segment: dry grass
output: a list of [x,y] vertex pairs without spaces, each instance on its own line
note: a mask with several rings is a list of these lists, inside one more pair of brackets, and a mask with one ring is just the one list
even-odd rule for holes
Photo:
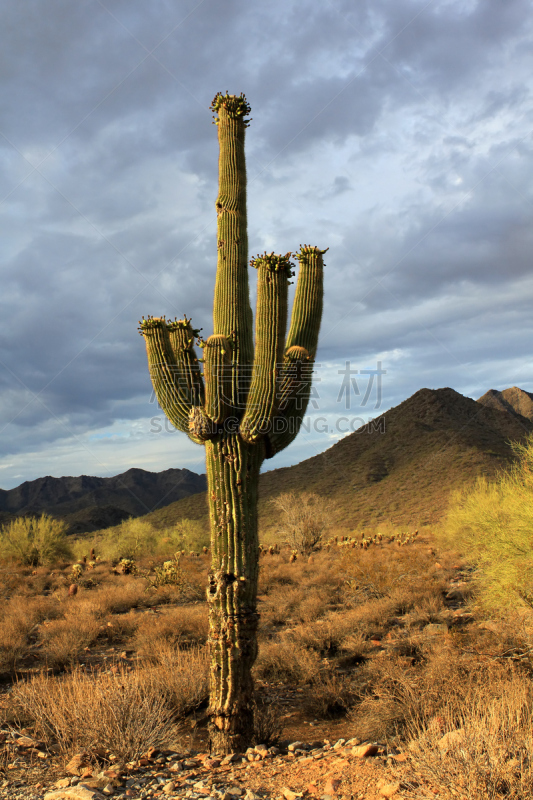
[[[416,739],[411,755],[421,781],[432,782],[445,797],[444,769],[448,769],[473,797],[483,797],[481,774],[490,760],[494,785],[517,787],[516,765],[492,751],[488,762],[482,733],[471,733],[474,763],[467,778],[468,760],[460,751],[444,756],[436,743],[448,729],[491,730],[497,723],[480,717],[482,709],[495,715],[520,760],[520,780],[528,787],[526,725],[529,696],[525,689],[531,679],[509,668],[509,655],[523,655],[523,667],[533,670],[526,658],[533,642],[533,616],[519,625],[499,620],[497,629],[482,629],[473,604],[473,616],[462,622],[449,606],[450,581],[455,580],[453,596],[468,607],[471,589],[455,562],[456,555],[438,552],[427,538],[403,548],[393,543],[362,550],[335,546],[289,564],[289,552],[261,556],[259,654],[254,670],[259,686],[255,741],[270,744],[281,736],[279,721],[289,709],[292,719],[317,719],[325,734],[328,726],[365,740],[392,742],[403,748]],[[114,575],[108,562],[83,571],[76,597],[66,597],[73,565],[17,573],[17,581],[5,573],[0,582],[4,603],[0,626],[0,667],[6,675],[30,676],[30,670],[44,666],[67,669],[67,674],[20,680],[9,697],[10,707],[3,716],[16,717],[49,743],[58,742],[63,752],[106,746],[122,759],[168,737],[172,726],[206,705],[207,695],[207,609],[203,601],[208,558],[185,557],[183,567],[191,590],[185,599],[170,587],[146,592],[146,581],[135,575]],[[110,667],[114,643],[124,651],[124,665],[111,672],[82,673],[77,662]],[[503,703],[502,696],[523,698],[512,713]],[[311,730],[303,726],[290,732],[305,740]],[[147,558],[138,562],[147,570],[157,562]]]
[[151,677],[141,670],[132,672],[120,669],[114,674],[87,674],[77,670],[59,680],[41,674],[26,683],[18,683],[13,690],[13,700],[19,707],[22,715],[32,721],[36,735],[48,744],[58,744],[61,752],[67,755],[84,750],[92,751],[104,749],[124,762],[137,758],[150,746],[161,746],[171,731],[172,723],[166,697],[157,691]]
[[415,774],[438,791],[439,797],[489,800],[499,797],[526,799],[533,796],[533,691],[529,680],[511,671],[494,677],[489,685],[480,686],[460,703],[455,696],[428,725],[415,724],[410,726],[411,741],[410,748]]
[[161,644],[167,644],[178,645],[183,648],[206,643],[208,630],[207,609],[203,604],[196,606],[181,606],[162,610],[159,616],[145,615],[138,623],[137,630],[132,642],[135,649],[142,658],[151,658]]

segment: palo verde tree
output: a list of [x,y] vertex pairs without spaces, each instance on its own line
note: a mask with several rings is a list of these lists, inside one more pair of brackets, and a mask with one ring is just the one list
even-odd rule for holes
[[[218,258],[214,299],[213,334],[204,342],[189,319],[143,318],[139,326],[146,343],[150,373],[159,404],[172,424],[206,449],[212,561],[208,580],[210,677],[209,731],[212,753],[236,752],[248,746],[253,734],[253,689],[251,670],[256,657],[258,615],[256,605],[259,552],[257,526],[258,481],[261,464],[291,443],[300,429],[310,395],[312,366],[316,352],[323,302],[323,253],[320,249],[305,244],[295,256],[300,265],[289,332],[286,337],[289,282],[293,272],[292,254],[266,253],[250,260],[258,275],[255,344],[252,326],[253,319],[249,298],[246,200],[245,136],[250,108],[244,95],[236,96],[218,93],[212,103],[219,140],[219,190],[216,202]],[[194,341],[203,349],[203,359],[196,358]]]

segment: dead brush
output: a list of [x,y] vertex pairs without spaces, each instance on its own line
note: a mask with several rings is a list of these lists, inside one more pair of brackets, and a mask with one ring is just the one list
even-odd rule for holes
[[31,619],[26,619],[18,614],[14,616],[6,616],[0,624],[0,673],[5,675],[13,673],[20,662],[29,653],[29,643],[28,639],[32,624]]
[[306,648],[297,649],[292,641],[286,638],[280,641],[262,641],[259,645],[259,655],[253,670],[256,676],[262,680],[277,682],[283,682],[295,685],[311,683],[321,665],[320,659],[317,653]]
[[277,745],[283,736],[284,728],[282,723],[280,710],[274,704],[265,702],[256,698],[253,705],[254,717],[254,732],[253,745],[263,744],[268,747]]
[[141,657],[149,660],[161,644],[179,645],[181,649],[205,644],[207,638],[208,628],[207,609],[203,606],[197,606],[181,606],[162,610],[161,614],[154,618],[153,614],[142,614],[138,620],[137,629],[132,642],[133,646]]
[[155,696],[163,697],[170,714],[176,720],[207,703],[208,693],[208,656],[205,648],[194,647],[185,651],[180,650],[165,642],[159,641],[150,661],[142,663],[141,668],[146,685]]
[[41,627],[42,655],[49,667],[56,669],[61,669],[74,663],[78,660],[86,648],[95,643],[100,632],[100,624],[98,619],[90,613],[80,613],[76,611],[68,614],[65,618],[48,621]]
[[429,644],[419,643],[419,661],[414,664],[412,658],[393,655],[387,658],[373,658],[362,668],[369,678],[368,691],[361,700],[350,712],[354,735],[364,740],[383,741],[387,739],[401,740],[409,726],[425,726],[446,707],[460,709],[477,692],[479,687],[500,681],[507,668],[495,662],[488,664],[473,655],[459,651],[452,644],[436,643]]
[[340,675],[327,671],[323,671],[316,676],[308,693],[305,698],[305,709],[316,718],[327,719],[337,718],[346,714],[354,704],[358,696],[353,680],[345,675]]
[[41,674],[28,681],[15,684],[12,691],[12,700],[24,718],[31,720],[34,734],[49,745],[57,745],[61,753],[67,756],[82,750],[92,751],[104,749],[115,755],[121,763],[136,759],[150,747],[162,747],[172,730],[171,716],[165,695],[158,692],[153,680],[141,670],[130,672],[120,668],[114,674],[86,673],[77,669],[60,679]]
[[523,675],[509,673],[494,677],[489,685],[479,686],[467,702],[459,706],[454,702],[447,704],[429,724],[414,723],[408,728],[412,766],[416,778],[430,784],[439,797],[470,798],[485,800],[502,797],[524,800],[533,796],[533,693],[530,680]]

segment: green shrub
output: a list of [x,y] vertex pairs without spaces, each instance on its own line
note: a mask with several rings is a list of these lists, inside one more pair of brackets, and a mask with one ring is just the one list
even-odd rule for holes
[[56,519],[44,513],[41,517],[18,517],[3,527],[0,533],[0,540],[3,555],[15,559],[24,565],[33,566],[52,563],[60,558],[71,558],[70,547],[66,537],[66,522]]
[[533,434],[524,445],[513,443],[513,449],[518,457],[516,463],[495,482],[480,477],[473,487],[463,489],[452,497],[448,514],[440,535],[443,543],[459,551],[477,570],[478,599],[481,606],[490,611],[508,611],[518,606],[533,607]]

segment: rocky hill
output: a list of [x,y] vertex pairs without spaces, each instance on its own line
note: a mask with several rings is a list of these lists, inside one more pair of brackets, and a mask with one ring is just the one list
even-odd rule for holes
[[143,515],[195,493],[206,491],[206,475],[199,475],[186,469],[168,469],[158,473],[132,467],[122,474],[108,478],[88,476],[54,478],[49,476],[26,482],[10,490],[0,490],[0,519],[4,522],[15,515],[39,514],[45,512],[68,521],[70,533],[96,530],[115,525],[125,518]]
[[530,420],[533,420],[533,394],[530,393],[517,387],[513,387],[500,391],[491,389],[478,399],[478,402],[486,406],[495,410],[506,411],[513,414],[517,414]]
[[[345,527],[372,526],[388,520],[395,525],[433,524],[444,516],[451,491],[470,482],[478,475],[492,476],[512,462],[514,456],[509,442],[522,439],[533,430],[533,421],[515,411],[511,413],[465,397],[450,388],[435,390],[423,389],[367,426],[344,438],[323,453],[294,466],[263,473],[260,480],[260,523],[263,533],[276,525],[267,501],[281,492],[310,490],[321,494],[329,504],[333,523]],[[155,525],[162,527],[182,518],[207,519],[206,500],[204,494],[195,494],[154,513],[149,517]]]

